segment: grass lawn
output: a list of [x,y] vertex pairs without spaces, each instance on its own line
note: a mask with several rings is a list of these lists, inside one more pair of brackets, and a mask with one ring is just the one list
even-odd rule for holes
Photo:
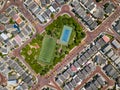
[[56,40],[55,39],[51,37],[46,35],[43,40],[42,45],[42,47],[40,51],[40,55],[38,59],[38,63],[47,64],[51,64],[52,63],[52,59],[54,59],[54,53],[56,45]]
[[[65,14],[66,15],[60,16],[49,25],[46,27],[46,31],[41,35],[37,34],[36,38],[35,38],[26,46],[21,50],[21,54],[25,59],[26,61],[36,73],[40,73],[40,75],[44,75],[51,69],[59,62],[64,58],[66,54],[68,54],[71,49],[76,46],[79,45],[79,44],[84,37],[85,37],[85,32],[84,34],[82,27],[73,19],[75,18],[69,17],[69,16]],[[55,50],[52,51],[53,52],[48,52],[51,53],[50,58],[53,54],[54,51],[54,58],[51,58],[52,63],[44,66],[38,63],[38,59],[39,55],[41,55],[43,58],[47,54],[49,53],[46,53],[47,49],[46,47],[48,47],[49,44],[49,46],[50,48],[54,48],[51,46],[55,46],[52,44],[54,43],[48,42],[49,43],[47,46],[44,42],[47,42],[43,40],[45,39],[43,38],[47,35],[55,39],[56,39],[56,43]],[[72,28],[72,31],[69,42],[68,41],[68,45],[62,45],[58,42],[60,42],[60,39],[64,25],[66,25]],[[45,54],[39,54],[45,51],[46,54]],[[47,59],[49,56],[46,57]],[[42,49],[43,47],[43,51]]]

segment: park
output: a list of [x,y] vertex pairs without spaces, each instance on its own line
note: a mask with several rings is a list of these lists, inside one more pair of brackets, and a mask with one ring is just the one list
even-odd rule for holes
[[69,16],[66,14],[62,15],[64,16],[60,16],[49,25],[45,28],[45,32],[41,34],[37,34],[35,38],[27,45],[21,50],[21,54],[22,56],[25,60],[30,66],[37,74],[44,75],[48,73],[49,71],[49,70],[53,69],[56,64],[60,62],[68,53],[69,55],[70,50],[74,48],[74,47],[79,45],[85,36],[85,32],[84,32],[82,27],[78,22],[74,20],[74,18]]

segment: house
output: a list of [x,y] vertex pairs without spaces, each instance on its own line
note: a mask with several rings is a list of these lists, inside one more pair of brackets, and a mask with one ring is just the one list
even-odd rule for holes
[[49,10],[53,13],[57,11],[51,6],[50,5]]
[[25,0],[24,4],[28,6],[32,3],[33,3],[33,0]]
[[72,64],[77,68],[81,67],[80,66],[78,62],[76,61]]
[[50,17],[52,13],[50,10],[50,9],[48,9],[44,12]]
[[65,3],[65,1],[63,0],[54,0],[60,5],[61,5]]
[[38,13],[39,14],[41,10],[41,8],[39,7],[35,9],[34,12],[34,13],[36,17]]
[[97,78],[98,83],[102,86],[106,84],[105,83],[101,77],[99,75]]
[[45,18],[45,20],[49,19],[49,16],[44,12],[42,15],[43,18]]
[[120,64],[120,57],[116,59],[114,63],[117,65],[119,62]]
[[118,57],[118,55],[114,54],[111,58],[112,61],[115,61]]
[[112,49],[112,47],[109,43],[105,48],[104,46],[103,52],[106,53]]
[[13,8],[9,7],[5,10],[8,15],[12,10],[12,9]]
[[91,49],[95,55],[96,52],[97,53],[98,50],[96,46],[94,44],[91,48]]
[[119,49],[120,48],[120,44],[115,38],[112,42],[112,44],[115,48]]
[[104,35],[103,37],[102,35],[102,39],[103,39],[105,43],[107,43],[111,40],[110,39],[108,36]]
[[88,51],[89,55],[92,56],[94,55],[94,53],[92,49],[90,48]]
[[32,3],[28,6],[28,8],[32,13],[34,13],[34,12],[38,7],[38,5],[34,2]]
[[52,2],[52,4],[51,4],[53,8],[57,11],[59,10],[59,7],[56,2]]
[[78,77],[82,80],[86,78],[86,76],[80,71],[78,71],[77,74]]
[[76,83],[74,79],[73,79],[70,81],[73,86],[74,87],[75,87],[77,83]]
[[43,17],[43,16],[39,14],[40,15],[37,15],[38,20],[42,23],[44,23],[46,21]]
[[10,17],[12,17],[18,13],[13,9],[12,10],[9,14]]
[[62,75],[62,74],[58,76],[59,79],[63,82],[64,82],[66,78]]
[[0,17],[2,17],[0,20],[1,23],[5,23],[4,24],[9,22],[10,18],[5,16],[5,15],[1,16]]
[[80,82],[81,81],[79,77],[77,75],[74,79],[76,83],[76,84]]
[[93,0],[88,0],[84,3],[83,3],[87,8],[94,3]]
[[59,86],[61,86],[63,83],[59,78],[56,80],[56,81]]
[[80,65],[79,66],[80,68],[83,64],[85,62],[81,59],[80,59],[76,62]]
[[46,4],[46,0],[40,0],[42,8],[43,7],[45,7],[47,3]]
[[93,82],[96,87],[100,87],[101,86],[99,82],[96,80]]
[[2,37],[4,41],[9,39],[8,35],[4,33],[3,32],[0,36]]
[[120,35],[120,19],[118,19],[117,21],[116,19],[115,25],[112,25],[115,31]]
[[95,17],[99,19],[103,19],[104,17],[105,12],[104,12],[103,8],[99,7],[97,9],[96,7],[96,11],[95,9],[93,13],[94,17]]
[[68,86],[66,85],[62,88],[65,90],[70,90]]
[[107,3],[104,5],[104,9],[107,14],[111,14],[112,12],[115,8],[113,4],[111,3]]
[[110,58],[114,55],[114,51],[112,50],[110,50],[107,54],[108,57]]
[[72,74],[74,74],[70,68],[68,68],[67,71],[68,74],[72,76],[74,75]]
[[64,79],[68,79],[69,77],[69,75],[65,70],[62,75],[66,78]]
[[86,51],[84,54],[84,55],[88,60],[90,58],[90,54]]

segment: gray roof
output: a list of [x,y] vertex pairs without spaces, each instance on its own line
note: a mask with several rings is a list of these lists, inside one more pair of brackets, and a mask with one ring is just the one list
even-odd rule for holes
[[17,34],[21,37],[19,38],[24,38],[24,37],[23,33],[21,33]]
[[90,86],[92,89],[93,90],[97,90],[98,88],[92,83],[91,82]]
[[66,2],[63,0],[54,0],[59,4],[64,4]]
[[100,83],[96,80],[95,79],[94,84],[96,87],[100,87]]
[[94,51],[90,48],[88,51],[88,52],[90,55],[91,57],[94,53]]
[[82,74],[80,70],[77,74],[77,75],[81,80],[85,79],[85,75]]
[[37,17],[37,13],[38,15],[41,10],[41,8],[39,6],[34,12],[34,13]]
[[84,5],[88,0],[81,0],[81,1]]
[[16,41],[14,39],[12,42],[14,46],[14,47],[18,45]]
[[69,89],[72,90],[73,88],[73,86],[71,82],[69,82],[68,85]]
[[112,45],[116,46],[114,47],[118,49],[120,48],[120,44],[115,38],[112,42]]
[[66,85],[62,88],[65,90],[70,90],[68,86]]
[[84,56],[86,55],[82,55],[80,58],[84,61],[86,59],[88,59]]
[[88,75],[87,71],[84,69],[80,72],[83,74],[84,74],[85,78],[87,74]]
[[47,2],[46,4],[46,0],[40,0],[42,8],[44,6],[46,6]]
[[50,16],[52,12],[51,13],[50,9],[48,9],[44,12],[49,16]]
[[21,27],[23,27],[25,24],[26,23],[22,21],[19,25]]
[[101,64],[105,64],[106,60],[105,58],[104,58],[100,55],[96,55],[94,59],[96,63]]
[[38,6],[35,2],[34,2],[30,4],[28,8],[33,12]]
[[64,83],[59,79],[57,79],[56,81],[59,86],[60,86]]
[[108,3],[110,4],[105,8],[105,12],[110,14],[110,12],[111,14],[114,9],[114,5],[112,3]]
[[115,61],[118,57],[118,55],[114,54],[111,58],[112,61]]
[[56,2],[54,2],[53,1],[52,6],[55,10],[57,10],[59,6],[58,6]]
[[8,7],[5,11],[7,12],[5,13],[10,13],[12,9],[10,8],[12,7]]
[[58,76],[59,79],[63,82],[64,82],[66,78],[61,74],[62,75]]
[[74,88],[76,85],[76,83],[74,79],[72,79],[71,83],[73,86]]
[[46,19],[50,18],[49,17],[45,12],[41,15]]
[[110,50],[107,54],[108,57],[110,58],[114,55],[114,51],[112,50]]
[[14,10],[13,10],[8,14],[12,17],[16,14],[18,13]]
[[26,83],[23,83],[21,86],[23,90],[29,89],[28,88],[28,87]]
[[110,64],[103,67],[103,68],[106,72],[110,72],[113,68],[114,67]]
[[104,53],[106,53],[112,49],[112,47],[109,43],[107,46],[103,48]]
[[20,32],[23,33],[25,36],[29,34],[27,30],[25,29]]
[[77,75],[74,79],[76,83],[79,83],[80,81],[80,79]]
[[73,75],[73,73],[71,69],[69,68],[68,67],[67,72],[71,75]]
[[98,52],[98,50],[96,46],[95,45],[91,47],[92,50],[94,54]]
[[32,0],[26,0],[25,3],[27,6],[34,1]]
[[116,66],[119,62],[120,64],[120,57],[116,59],[115,62]]
[[85,4],[86,7],[89,7],[93,2],[93,0],[88,0]]
[[80,67],[79,63],[76,61],[75,60],[74,65],[77,69],[78,68]]
[[84,55],[88,60],[90,58],[90,54],[86,51],[84,54]]
[[63,74],[63,75],[66,79],[70,76],[69,75],[66,70]]
[[98,81],[100,85],[104,85],[105,83],[100,76],[99,78],[98,76],[97,81]]
[[25,28],[30,34],[32,30],[30,26],[28,25],[26,25]]
[[8,77],[9,82],[10,81],[13,80],[17,80],[17,76],[16,75],[12,75]]
[[78,62],[80,66],[84,63],[82,59],[80,59],[76,62]]
[[95,7],[95,5],[93,4],[88,7],[88,8],[90,11],[94,9]]

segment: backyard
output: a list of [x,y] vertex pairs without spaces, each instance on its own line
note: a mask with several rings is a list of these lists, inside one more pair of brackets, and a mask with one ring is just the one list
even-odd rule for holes
[[[40,73],[40,75],[44,75],[51,69],[59,62],[64,58],[66,54],[68,54],[71,49],[76,46],[80,44],[78,43],[81,43],[81,40],[85,37],[85,33],[83,32],[82,27],[73,19],[75,18],[69,17],[69,16],[65,14],[66,15],[60,16],[49,25],[46,28],[46,30],[42,35],[38,34],[36,36],[36,38],[35,38],[27,45],[21,50],[21,54],[25,59],[26,61],[36,73]],[[56,39],[56,44],[54,54],[54,58],[52,58],[52,63],[48,64],[43,66],[43,65],[40,64],[42,63],[38,63],[38,58],[42,49],[40,48],[43,47],[43,43],[44,39],[43,38],[47,35],[53,38],[54,39]],[[60,38],[62,33],[63,27],[66,25],[72,28],[71,36],[70,37],[69,41],[67,45],[64,45],[60,44]],[[47,47],[50,47],[48,44]],[[51,55],[53,55],[52,53]]]

